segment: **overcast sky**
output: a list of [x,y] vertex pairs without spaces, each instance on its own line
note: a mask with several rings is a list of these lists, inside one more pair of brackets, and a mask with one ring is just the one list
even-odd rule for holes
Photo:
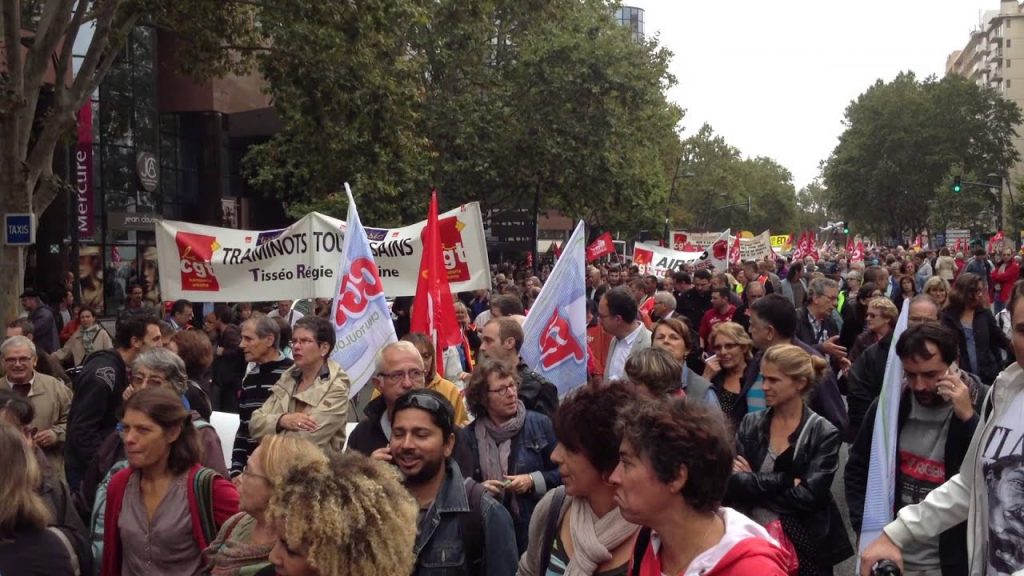
[[645,9],[646,35],[659,34],[661,43],[675,53],[671,69],[678,82],[668,96],[686,110],[684,137],[694,134],[705,121],[745,156],[769,156],[790,170],[798,189],[817,177],[819,162],[828,157],[842,131],[843,114],[847,105],[879,78],[889,81],[900,71],[912,70],[921,78],[943,74],[947,55],[965,45],[984,11],[998,11],[999,0],[862,0],[842,2],[835,0],[782,0],[754,2],[749,0],[627,0],[623,3]]

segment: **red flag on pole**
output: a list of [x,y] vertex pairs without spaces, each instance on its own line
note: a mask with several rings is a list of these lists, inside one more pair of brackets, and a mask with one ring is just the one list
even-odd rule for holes
[[431,192],[431,199],[426,226],[423,233],[423,251],[414,301],[410,326],[411,332],[420,332],[429,336],[435,344],[436,350],[435,357],[438,373],[444,373],[443,350],[461,342],[462,338],[456,319],[453,300],[448,280],[448,274],[444,265],[443,250],[440,234],[436,190]]
[[586,249],[586,262],[591,262],[606,255],[611,254],[615,251],[612,236],[610,232],[605,232],[591,243]]
[[739,264],[741,261],[741,250],[740,237],[738,233],[734,238],[734,241],[729,254],[729,260],[730,264]]

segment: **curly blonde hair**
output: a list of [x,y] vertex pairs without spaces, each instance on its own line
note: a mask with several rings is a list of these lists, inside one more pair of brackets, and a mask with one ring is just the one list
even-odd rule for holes
[[[345,453],[332,458],[329,467],[314,463],[293,468],[275,490],[268,507],[267,517],[291,548],[307,547],[306,560],[324,576],[342,576],[352,574],[364,576],[391,576],[411,573],[415,560],[413,550],[417,529],[418,506],[400,482],[397,472],[359,454]],[[296,516],[290,521],[292,511]]]

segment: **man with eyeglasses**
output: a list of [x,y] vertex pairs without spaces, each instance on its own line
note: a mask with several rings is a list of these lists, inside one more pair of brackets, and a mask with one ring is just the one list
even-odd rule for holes
[[[846,441],[852,443],[856,438],[870,405],[880,394],[884,378],[886,366],[893,336],[892,332],[864,350],[854,363],[847,376],[847,396],[849,419],[849,427],[845,436]],[[938,322],[940,310],[934,300],[926,295],[919,295],[910,300],[908,314],[908,328],[927,322]]]
[[61,380],[36,372],[37,352],[34,343],[24,336],[13,336],[5,340],[0,346],[0,352],[7,375],[0,379],[0,390],[10,390],[29,401],[34,409],[34,417],[31,424],[35,431],[32,438],[35,445],[41,448],[54,469],[63,471],[63,448],[66,437],[68,417],[71,403],[71,396],[68,388]]
[[847,349],[838,343],[840,328],[833,315],[838,303],[839,287],[835,281],[827,278],[818,278],[811,281],[808,287],[808,302],[805,307],[797,310],[797,324],[796,337],[813,347],[833,361],[833,369],[838,371],[847,362]]
[[158,319],[154,316],[129,317],[118,322],[114,338],[114,349],[97,351],[87,357],[76,380],[68,421],[65,460],[68,482],[72,490],[77,489],[87,468],[95,459],[99,446],[115,427],[118,421],[117,413],[122,401],[122,395],[128,384],[128,368],[143,350],[161,345],[161,334]]
[[[902,364],[905,382],[900,400],[897,428],[897,466],[894,501],[896,510],[921,502],[932,491],[958,473],[978,423],[983,401],[988,389],[973,376],[960,370],[955,363],[959,352],[956,334],[937,322],[924,322],[908,328],[897,341],[896,352]],[[968,574],[967,526],[964,522],[940,534],[937,540],[919,541],[903,550],[904,575],[913,576]],[[856,532],[861,528],[874,426],[878,402],[876,398],[869,408],[850,452],[844,476],[851,523]]]
[[[379,350],[375,358],[376,369],[371,381],[375,389],[374,396],[364,410],[364,417],[350,434],[348,448],[375,459],[389,462],[393,459],[388,445],[392,435],[392,412],[397,399],[410,390],[425,388],[428,371],[420,351],[412,342],[402,340],[385,345]],[[467,450],[467,441],[456,441],[455,459],[461,465],[469,467],[472,462],[472,454]],[[456,436],[462,436],[462,429],[457,427]]]
[[510,514],[500,503],[487,494],[482,485],[464,477],[460,465],[452,458],[457,442],[453,407],[443,396],[433,390],[413,389],[396,398],[392,410],[392,431],[389,446],[393,461],[405,479],[405,485],[420,507],[414,552],[417,557],[413,576],[428,576],[446,574],[467,574],[473,576],[511,576],[516,573],[518,560],[515,532]]

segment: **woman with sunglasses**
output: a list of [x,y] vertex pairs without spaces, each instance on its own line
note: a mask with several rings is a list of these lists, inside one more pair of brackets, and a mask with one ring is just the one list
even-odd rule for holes
[[307,440],[293,436],[265,436],[249,458],[246,466],[236,481],[239,492],[240,512],[227,520],[221,528],[216,538],[204,552],[212,576],[245,576],[253,574],[269,564],[268,557],[277,540],[277,536],[266,515],[267,509],[272,496],[292,470],[309,466],[326,469],[328,465],[328,459],[317,447]]
[[503,503],[512,515],[516,533],[517,545],[520,555],[527,549],[530,520],[537,503],[545,493],[561,484],[558,468],[550,459],[557,442],[551,420],[539,412],[528,411],[517,395],[519,376],[515,369],[493,360],[485,360],[476,367],[470,379],[465,401],[476,420],[468,426],[466,435],[474,462],[472,477],[483,484],[490,494]]
[[327,452],[341,452],[345,444],[349,385],[350,381],[345,371],[330,358],[336,343],[336,333],[331,323],[321,317],[307,316],[294,322],[291,344],[294,367],[282,375],[264,404],[252,414],[249,425],[250,435],[254,440],[277,433],[302,435]]
[[886,298],[878,297],[867,301],[867,313],[865,314],[866,330],[857,337],[849,355],[851,363],[857,360],[861,353],[873,344],[879,342],[893,332],[900,313],[896,305]]

